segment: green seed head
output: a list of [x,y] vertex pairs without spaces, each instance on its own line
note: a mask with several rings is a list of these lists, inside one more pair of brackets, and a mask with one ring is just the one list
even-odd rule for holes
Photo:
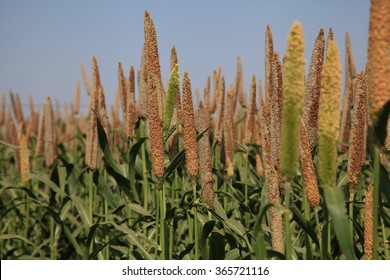
[[329,44],[323,69],[322,76],[320,99],[318,127],[319,155],[319,177],[322,185],[330,186],[334,186],[336,182],[336,173],[337,141],[339,134],[340,104],[341,78],[341,67],[339,51],[335,41],[330,41]]
[[299,137],[300,117],[305,89],[304,80],[305,69],[304,48],[303,32],[301,24],[297,21],[295,21],[290,31],[286,54],[286,61],[284,64],[284,82],[283,101],[282,124],[282,144],[281,169],[287,178],[291,178],[294,177],[298,168],[299,152]]

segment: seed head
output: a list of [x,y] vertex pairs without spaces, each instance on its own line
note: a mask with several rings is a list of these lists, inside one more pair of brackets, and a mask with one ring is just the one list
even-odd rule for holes
[[337,45],[335,41],[330,41],[324,64],[322,75],[320,99],[318,127],[319,151],[318,155],[319,173],[319,178],[322,185],[329,186],[334,186],[336,182],[336,163],[337,151],[336,147],[339,134],[339,130],[340,108],[339,104],[341,87],[341,68],[340,57]]
[[281,169],[288,180],[294,177],[297,171],[299,162],[299,131],[301,110],[302,108],[305,89],[304,82],[305,63],[304,54],[304,47],[303,32],[301,24],[297,21],[295,21],[290,31],[290,34],[288,38],[288,44],[286,54],[286,61],[284,65],[283,100],[282,126]]

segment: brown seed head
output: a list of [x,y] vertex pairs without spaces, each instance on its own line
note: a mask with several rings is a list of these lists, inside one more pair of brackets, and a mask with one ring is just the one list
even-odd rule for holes
[[372,259],[373,239],[373,233],[374,229],[373,226],[374,214],[373,216],[374,211],[373,190],[373,183],[371,180],[370,182],[367,189],[364,208],[364,253],[366,254],[367,258],[368,259]]
[[145,37],[145,41],[147,45],[147,61],[148,83],[148,93],[150,97],[150,87],[151,80],[157,80],[152,82],[156,85],[153,86],[157,98],[158,104],[158,110],[161,123],[163,119],[163,110],[164,106],[163,101],[163,92],[161,74],[158,49],[156,32],[154,24],[148,12],[149,11],[145,11],[144,26]]
[[74,114],[78,114],[79,113],[80,103],[80,82],[81,81],[77,80],[76,85],[75,96],[75,100],[73,108],[73,112]]
[[145,43],[143,44],[141,62],[139,85],[139,113],[141,118],[145,119],[147,118],[148,108],[148,102],[147,81],[148,74],[147,69],[147,44]]
[[364,138],[366,137],[365,130],[366,116],[367,108],[366,99],[367,101],[366,92],[366,85],[364,75],[361,71],[357,76],[355,84],[355,93],[353,107],[354,108],[353,112],[351,128],[350,141],[348,164],[347,169],[348,173],[348,177],[349,189],[350,195],[354,193],[358,184],[359,185],[361,168],[363,163],[363,158],[362,154],[365,153],[365,142]]
[[[202,186],[202,195],[203,199],[208,206],[212,208],[214,201],[214,181],[212,171],[211,157],[210,150],[209,134],[209,130],[207,130],[199,141],[199,161],[200,171]],[[202,102],[200,102],[198,111],[199,125],[199,129],[198,129],[200,133],[204,132],[207,129],[209,129],[209,126],[207,122],[207,116]]]
[[45,156],[45,160],[46,166],[50,167],[55,163],[57,155],[56,152],[56,145],[57,147],[56,138],[56,133],[54,119],[54,115],[52,105],[50,98],[48,96],[45,104],[44,107],[44,140]]
[[218,89],[219,92],[218,97],[217,109],[216,124],[214,133],[216,141],[219,143],[222,143],[222,130],[224,113],[225,101],[225,81],[224,77],[222,77]]
[[303,120],[307,129],[310,145],[312,150],[317,141],[317,136],[318,114],[319,103],[321,82],[321,77],[324,58],[325,39],[324,38],[324,30],[321,28],[316,39],[313,50],[310,63],[309,71],[306,84],[306,90],[304,100],[304,105],[302,115]]
[[159,115],[158,104],[157,96],[156,91],[157,84],[159,84],[159,80],[152,77],[148,81],[148,108],[150,144],[152,159],[152,168],[154,173],[157,178],[162,178],[164,174],[164,155],[162,135],[162,123]]
[[257,112],[256,103],[256,78],[253,74],[251,84],[250,97],[247,116],[246,122],[245,131],[244,143],[248,145],[249,144],[253,142],[253,129],[255,122],[255,117]]
[[118,66],[118,77],[120,93],[121,100],[121,104],[122,110],[123,118],[124,120],[126,115],[127,95],[127,88],[126,81],[121,63],[119,61]]
[[229,91],[227,96],[227,100],[225,109],[225,113],[223,127],[224,142],[225,160],[225,168],[227,176],[229,179],[233,177],[234,173],[233,156],[233,133],[232,129],[233,123],[233,115],[232,117],[233,111],[229,108],[231,108],[233,99],[233,92]]
[[182,92],[183,90],[183,135],[184,139],[185,155],[187,167],[187,172],[193,181],[198,173],[198,164],[197,151],[196,134],[195,123],[193,105],[192,96],[191,83],[187,72],[184,72],[183,87]]
[[280,161],[281,151],[280,147],[281,143],[281,131],[282,119],[283,97],[283,85],[282,78],[281,65],[278,54],[274,53],[273,57],[272,70],[272,91],[268,97],[270,100],[270,124],[271,154],[271,160],[273,165],[280,171]]
[[84,65],[82,62],[81,67],[81,68],[84,84],[87,91],[88,96],[90,96],[92,91],[92,87],[89,81],[88,75]]
[[268,104],[270,101],[270,94],[271,96],[273,90],[272,87],[272,72],[273,56],[274,52],[273,47],[273,38],[271,29],[269,25],[268,24],[266,28],[265,39],[265,105],[266,115],[268,119],[270,112],[270,105]]
[[301,118],[300,137],[300,160],[303,180],[307,197],[310,207],[318,206],[320,202],[320,198],[316,175],[313,160],[311,154],[311,149],[307,132],[305,123]]
[[370,17],[369,35],[368,50],[367,72],[368,78],[367,82],[369,98],[369,103],[371,120],[375,125],[379,112],[390,98],[390,81],[389,77],[390,71],[390,20],[390,1],[386,0],[371,0]]
[[[241,105],[247,104],[246,103],[246,97],[244,92],[243,75],[241,59],[239,56],[237,59],[237,72],[236,76],[235,91],[236,89],[234,101],[235,103],[236,101],[237,96]],[[237,104],[233,103],[232,106],[235,110],[236,105]]]

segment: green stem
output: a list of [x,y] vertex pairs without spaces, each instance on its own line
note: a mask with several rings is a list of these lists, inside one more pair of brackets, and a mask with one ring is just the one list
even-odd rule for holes
[[[248,199],[248,181],[249,175],[248,177],[249,169],[249,150],[248,146],[246,146],[245,163],[245,184],[244,188],[245,198],[245,204],[248,208],[249,210]],[[249,226],[249,213],[247,212],[245,212],[245,220],[244,224],[248,226],[247,227]]]
[[164,184],[163,184],[158,192],[159,193],[160,207],[160,246],[162,251],[161,255],[161,259],[164,260],[166,259],[165,232],[165,227],[164,223],[166,210],[165,191]]
[[197,201],[196,188],[196,184],[195,182],[191,185],[193,185],[194,206],[194,227],[195,245],[195,260],[197,260],[199,259],[198,254],[198,250],[199,246],[198,241],[199,240],[198,235],[198,221],[197,216],[198,218],[197,209]]
[[[160,244],[160,249],[162,250],[159,237],[160,235],[161,228],[160,227],[160,205],[159,192],[157,188],[157,183],[155,186],[155,194],[156,198],[154,199],[155,201],[154,209],[156,209],[156,225],[155,240],[157,244]],[[158,252],[157,252],[156,257],[157,259],[158,253]],[[161,258],[161,255],[160,256]]]
[[52,260],[56,260],[57,258],[55,242],[55,222],[53,217],[51,217],[50,220],[50,240],[51,258]]
[[289,218],[290,202],[290,201],[291,181],[286,181],[285,194],[285,199],[286,207],[288,210],[288,212],[284,214],[285,226],[285,246],[286,260],[292,260],[292,250],[291,237],[290,222]]
[[[173,249],[174,243],[173,245],[174,239],[174,233],[173,228],[174,230],[173,223],[170,227],[169,232],[169,254],[168,258],[169,260],[173,260]],[[174,205],[176,194],[175,190],[178,185],[178,178],[177,169],[174,174],[174,179],[171,190],[171,206],[173,209]]]
[[352,235],[352,238],[354,234],[354,230],[353,223],[354,215],[353,210],[354,212],[354,195],[352,194],[350,195],[349,208],[349,225],[350,231]]
[[[306,191],[305,188],[307,187],[304,187],[303,190],[303,206],[305,219],[308,221],[310,220],[310,208],[307,199]],[[307,259],[312,259],[312,255],[311,251],[312,245],[311,239],[307,233],[305,235],[306,251],[306,255]]]
[[[145,141],[141,148],[142,165],[143,175],[143,206],[146,211],[148,210],[148,201],[149,185],[147,176],[146,157],[146,143]],[[146,121],[142,120],[140,122],[140,137],[145,137],[145,122]]]
[[[108,204],[106,200],[104,198],[104,213],[105,221],[108,222],[109,222],[108,211]],[[109,244],[107,244],[105,248],[104,255],[105,255],[104,259],[107,260],[109,260],[110,256],[110,251]],[[109,242],[109,237],[108,232],[105,236],[105,243]]]
[[390,257],[389,254],[388,242],[386,238],[387,237],[386,228],[384,222],[384,221],[381,217],[380,219],[381,223],[382,235],[384,246],[384,251],[385,259],[388,260],[389,260]]
[[374,229],[373,236],[373,260],[377,260],[379,255],[378,248],[378,218],[379,196],[379,192],[380,170],[380,153],[378,145],[375,145],[374,150],[374,183],[373,200],[374,204],[373,219],[373,231]]
[[[88,187],[89,209],[89,217],[90,225],[87,226],[91,227],[93,224],[93,191],[94,193],[93,186],[93,174],[92,170],[89,170],[88,173]],[[93,251],[93,243],[92,241],[89,248],[88,256],[90,256]]]

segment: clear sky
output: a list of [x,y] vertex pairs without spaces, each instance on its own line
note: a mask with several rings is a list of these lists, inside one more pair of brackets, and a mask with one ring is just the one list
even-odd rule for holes
[[148,10],[156,26],[163,80],[167,81],[169,74],[169,59],[171,46],[176,45],[181,75],[187,70],[191,79],[193,91],[196,87],[203,91],[208,75],[212,74],[213,69],[221,66],[228,86],[234,82],[237,55],[241,56],[243,67],[245,89],[248,90],[252,73],[264,81],[264,36],[266,25],[270,24],[272,30],[275,50],[283,57],[286,47],[286,38],[295,19],[303,24],[305,40],[306,68],[307,70],[314,41],[320,28],[325,28],[326,32],[331,27],[340,49],[342,62],[344,64],[345,45],[344,40],[345,32],[349,31],[357,70],[363,70],[366,64],[370,0],[267,0],[244,0],[240,1],[224,0],[199,0],[195,1],[173,0],[148,1],[59,0],[0,0],[0,93],[6,93],[9,104],[9,89],[20,93],[23,104],[27,104],[29,93],[33,96],[35,103],[42,104],[47,96],[51,96],[53,100],[58,99],[61,103],[73,101],[76,82],[79,78],[82,86],[82,104],[87,105],[88,99],[82,80],[80,64],[84,63],[91,78],[91,66],[92,56],[96,56],[98,60],[102,83],[105,89],[107,104],[113,104],[117,83],[117,63],[122,62],[126,74],[132,64],[139,70],[142,44],[144,40],[143,25],[144,11]]

